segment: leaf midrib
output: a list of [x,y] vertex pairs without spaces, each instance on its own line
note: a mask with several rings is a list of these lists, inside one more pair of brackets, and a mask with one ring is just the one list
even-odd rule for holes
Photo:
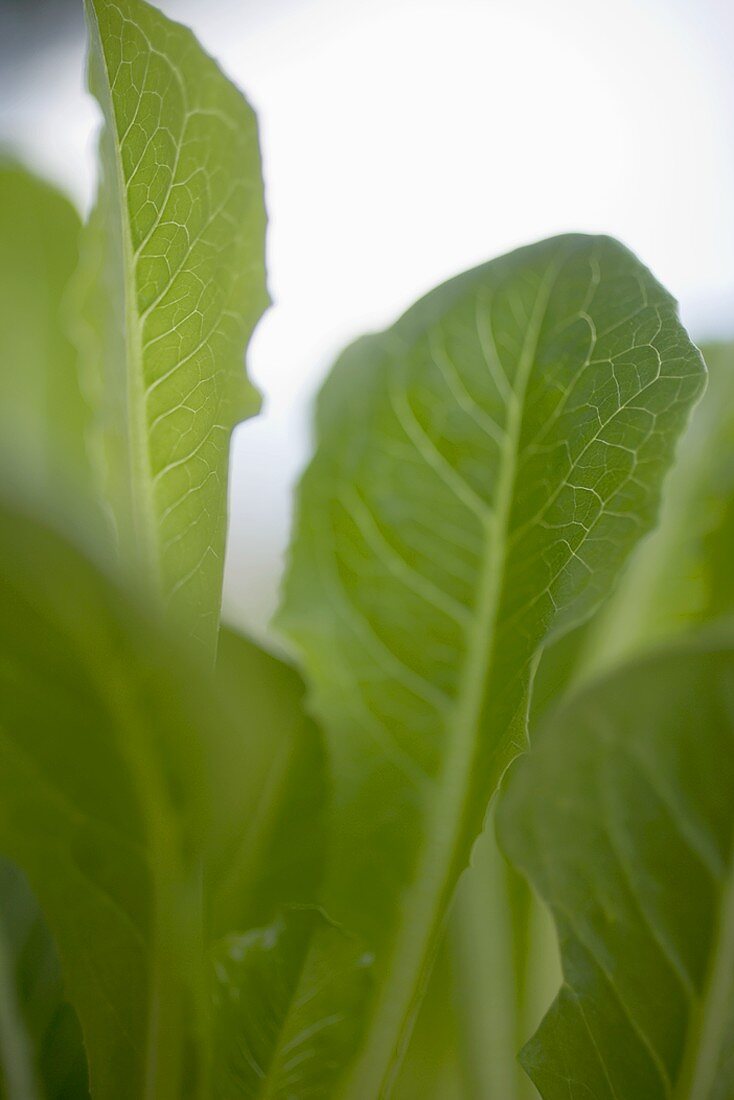
[[362,1051],[343,1089],[343,1097],[361,1100],[389,1097],[393,1074],[400,1059],[425,964],[441,925],[443,906],[464,820],[463,811],[479,733],[479,722],[490,673],[507,558],[507,545],[525,397],[550,294],[565,256],[549,263],[536,296],[512,386],[495,509],[485,524],[487,548],[479,577],[476,611],[470,633],[462,682],[455,709],[454,736],[449,739],[449,754],[432,813],[427,823],[427,838],[413,888],[409,891],[388,964],[388,974],[371,1017],[372,1025],[362,1044]]
[[[177,1100],[178,1080],[184,1053],[179,1000],[186,985],[168,964],[172,943],[189,947],[187,931],[176,917],[183,881],[176,882],[175,845],[160,803],[153,769],[141,770],[132,766],[143,806],[154,807],[153,815],[146,814],[146,824],[156,872],[151,878],[155,897],[151,960],[151,975],[147,1009],[143,1093],[146,1100]],[[104,87],[98,91],[105,96],[104,122],[113,152],[122,248],[122,287],[125,317],[125,350],[128,441],[125,450],[129,465],[132,532],[117,532],[120,548],[128,536],[132,541],[132,566],[141,566],[141,577],[158,599],[162,594],[162,579],[157,543],[143,376],[142,338],[134,291],[135,263],[127,211],[127,191],[119,144],[109,70],[94,0],[86,0],[91,30],[93,26],[97,51],[104,73]],[[126,701],[117,693],[115,710],[124,742],[126,722],[136,720]],[[165,1053],[161,1058],[161,1036],[165,1036],[164,1051],[171,1048],[171,1031],[179,1033],[172,1042],[178,1064],[171,1073],[166,1071]]]
[[110,76],[96,9],[96,0],[87,0],[87,7],[95,32],[98,54],[105,73],[104,88],[99,91],[104,94],[106,106],[104,122],[114,157],[117,206],[120,222],[123,267],[121,284],[124,303],[125,325],[125,353],[127,405],[125,423],[128,437],[125,448],[129,472],[131,532],[119,531],[119,515],[115,515],[119,548],[129,541],[133,567],[137,569],[151,592],[158,598],[162,598],[163,590],[157,528],[144,382],[142,333],[135,292],[135,257],[127,214],[127,189],[116,125],[116,114],[112,97]]

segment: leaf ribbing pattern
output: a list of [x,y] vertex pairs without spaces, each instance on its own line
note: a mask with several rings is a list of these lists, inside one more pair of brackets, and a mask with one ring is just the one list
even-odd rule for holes
[[245,378],[243,358],[247,341],[267,301],[264,282],[263,242],[265,225],[256,123],[250,108],[188,31],[139,0],[88,0],[92,41],[91,84],[105,112],[106,130],[102,139],[103,177],[99,201],[88,231],[85,266],[105,281],[109,303],[87,301],[85,342],[90,376],[104,410],[99,427],[106,485],[123,551],[148,573],[167,604],[184,610],[193,633],[211,647],[218,619],[226,514],[226,490],[229,438],[234,424],[257,409],[256,394]]
[[[430,930],[435,928],[503,768],[524,743],[526,702],[532,662],[547,639],[589,613],[607,592],[628,552],[654,519],[661,480],[677,437],[703,381],[703,364],[677,320],[674,302],[627,250],[607,239],[571,236],[523,249],[458,278],[422,300],[387,333],[360,341],[345,353],[324,390],[318,407],[319,448],[301,488],[301,504],[281,623],[299,649],[314,682],[313,706],[330,731],[340,809],[349,820],[335,855],[332,910],[382,947],[390,961],[361,1072],[379,1061],[411,994]],[[374,1080],[362,1095],[377,1095],[381,1084]]]
[[726,1100],[734,1086],[734,1013],[734,832],[731,809],[734,683],[730,641],[692,642],[616,673],[556,712],[538,734],[533,752],[513,770],[499,808],[500,837],[510,856],[529,877],[550,906],[558,929],[565,982],[538,1032],[523,1051],[523,1062],[545,1100]]

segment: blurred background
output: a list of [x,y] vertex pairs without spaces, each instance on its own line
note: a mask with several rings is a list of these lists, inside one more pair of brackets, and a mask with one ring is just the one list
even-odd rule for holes
[[[683,318],[696,340],[734,336],[734,8],[729,0],[436,0],[156,0],[167,14],[189,24],[259,111],[269,216],[269,282],[274,302],[250,345],[250,371],[266,397],[264,415],[238,428],[235,441],[225,611],[230,620],[259,633],[273,609],[288,531],[292,485],[308,454],[310,401],[335,354],[345,343],[366,330],[383,327],[438,281],[518,245],[568,229],[612,233],[636,251],[680,301]],[[60,185],[86,210],[93,194],[97,109],[84,90],[82,0],[0,0],[0,145]]]

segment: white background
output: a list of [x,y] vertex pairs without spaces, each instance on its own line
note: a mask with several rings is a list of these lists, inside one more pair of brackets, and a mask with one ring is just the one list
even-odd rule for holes
[[[309,401],[334,355],[344,343],[365,330],[384,326],[434,283],[519,244],[565,230],[608,231],[632,247],[680,300],[684,320],[697,338],[734,335],[734,4],[725,0],[349,0],[160,0],[159,7],[190,24],[259,111],[270,220],[269,269],[274,306],[259,325],[249,355],[250,370],[266,396],[265,414],[237,430],[231,491],[232,514],[225,599],[228,617],[260,631],[274,605],[282,550],[287,538],[291,486],[308,452]],[[83,90],[81,40],[52,35],[0,84],[0,139],[63,185],[85,207],[93,191],[95,108]]]

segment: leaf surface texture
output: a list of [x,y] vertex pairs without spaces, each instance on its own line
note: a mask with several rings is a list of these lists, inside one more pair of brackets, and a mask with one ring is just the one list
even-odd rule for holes
[[102,173],[97,204],[86,230],[76,287],[78,340],[96,413],[95,461],[113,519],[122,559],[137,581],[140,576],[211,656],[216,645],[224,553],[229,442],[234,425],[257,409],[258,399],[244,372],[244,352],[252,330],[267,303],[264,269],[265,220],[256,119],[248,104],[188,31],[140,0],[86,0],[90,38],[90,86],[102,106],[105,124],[101,142]]
[[548,719],[529,755],[514,767],[500,803],[500,838],[510,858],[526,873],[552,909],[560,943],[564,980],[557,999],[521,1059],[545,1100],[726,1100],[734,1091],[734,820],[731,793],[734,788],[734,652],[729,638],[689,643],[629,667],[591,686]]
[[630,253],[610,239],[568,235],[522,249],[455,279],[428,295],[385,333],[362,340],[345,352],[321,394],[317,414],[318,449],[302,483],[292,555],[278,624],[299,651],[313,687],[313,707],[327,731],[335,780],[336,843],[324,900],[330,914],[365,937],[376,953],[377,984],[360,1057],[344,1087],[349,1098],[389,1095],[390,1066],[398,1057],[450,898],[502,771],[525,743],[527,699],[533,664],[546,641],[590,613],[611,586],[627,554],[655,517],[661,478],[704,376],[702,361],[678,322],[674,301]]

